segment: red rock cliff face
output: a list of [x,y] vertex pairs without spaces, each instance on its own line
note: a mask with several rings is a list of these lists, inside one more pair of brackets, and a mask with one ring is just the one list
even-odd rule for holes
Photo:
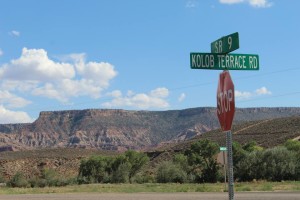
[[[166,111],[137,111],[115,110],[98,110],[94,109],[46,112],[41,112],[39,117],[33,124],[16,124],[0,125],[0,151],[7,151],[39,148],[52,147],[68,147],[87,148],[111,150],[141,149],[151,147],[163,142],[171,141],[176,142],[189,139],[195,136],[219,127],[215,108],[194,108],[190,109]],[[235,122],[273,118],[295,115],[299,115],[300,108],[252,108],[250,109],[237,109],[235,118]]]

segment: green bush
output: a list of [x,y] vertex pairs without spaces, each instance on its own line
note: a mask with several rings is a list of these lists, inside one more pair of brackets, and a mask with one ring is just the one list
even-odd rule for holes
[[284,144],[284,145],[288,150],[293,151],[300,153],[300,141],[294,140],[288,139],[290,140],[287,140]]
[[284,147],[275,147],[275,148],[264,150],[266,151],[254,151],[246,155],[237,165],[235,173],[236,178],[242,181],[250,181],[254,179],[261,180],[277,181],[288,180],[299,180],[299,162],[297,157],[298,155],[294,152],[289,150]]
[[265,173],[265,174],[264,178],[268,180],[274,181],[289,180],[295,180],[296,172],[296,164],[297,166],[296,156],[295,152],[293,152],[288,150],[284,147],[274,147],[276,148],[269,149],[265,151],[263,155],[263,159],[264,165],[260,167],[262,167]]
[[244,150],[248,152],[258,151],[262,151],[264,149],[260,146],[258,146],[256,141],[252,140],[250,142],[246,143],[243,147]]
[[262,179],[264,173],[262,168],[261,170],[261,168],[264,164],[262,161],[262,159],[263,153],[259,151],[254,151],[252,152],[244,155],[244,156],[236,165],[235,170],[234,168],[235,178],[238,179],[240,181],[251,181],[254,179]]
[[2,174],[0,172],[0,183],[5,183],[6,181],[6,180]]
[[145,183],[152,183],[156,182],[156,180],[154,176],[150,174],[148,173],[150,172],[142,172],[138,173],[132,178],[131,183],[136,183],[140,184]]
[[185,183],[187,180],[187,173],[178,165],[170,161],[166,161],[162,163],[161,163],[158,168],[157,171],[157,182],[162,183],[172,183],[170,182],[179,183]]
[[112,177],[111,181],[114,183],[128,183],[129,181],[130,167],[131,169],[130,163],[124,162],[126,163],[121,163],[116,170],[113,171],[112,176]]
[[25,179],[24,175],[20,172],[18,172],[7,182],[7,186],[12,187],[28,187],[30,186],[29,182]]
[[145,154],[130,150],[116,157],[106,157],[100,156],[92,157],[86,160],[82,160],[80,165],[78,179],[77,179],[79,184],[86,183],[111,183],[109,182],[118,183],[123,183],[132,182],[133,177],[134,177],[150,159]]

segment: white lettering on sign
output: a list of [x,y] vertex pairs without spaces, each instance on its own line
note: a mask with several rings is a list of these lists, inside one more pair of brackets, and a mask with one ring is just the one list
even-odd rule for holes
[[192,66],[198,68],[213,68],[215,63],[214,62],[214,56],[210,54],[193,54],[192,57]]
[[250,68],[256,69],[258,66],[258,62],[257,57],[253,56],[249,56],[249,64]]
[[217,107],[217,111],[219,115],[220,114],[228,112],[231,110],[230,104],[233,100],[233,93],[232,89],[229,89],[229,90],[222,92],[218,93]]
[[215,52],[217,53],[221,53],[222,51],[222,40],[219,40],[215,42]]
[[230,50],[232,46],[232,38],[230,37],[228,37],[228,41],[229,49]]
[[[218,57],[218,66],[219,68],[228,69],[245,69],[247,68],[246,61],[246,56],[242,55],[238,55],[238,56],[228,54],[230,55],[217,55]],[[257,63],[257,58],[256,60],[256,65]],[[254,66],[254,61],[253,64]]]

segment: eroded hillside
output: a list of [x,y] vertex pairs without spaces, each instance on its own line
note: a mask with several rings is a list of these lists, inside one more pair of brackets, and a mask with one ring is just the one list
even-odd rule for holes
[[[159,111],[137,111],[115,110],[98,110],[94,109],[46,112],[41,112],[39,118],[34,122],[30,124],[6,124],[0,125],[0,151],[4,151],[27,150],[41,148],[61,148],[72,147],[89,149],[116,150],[122,151],[128,149],[148,149],[163,143],[178,142],[190,139],[212,130],[218,129],[219,125],[216,114],[215,108],[194,108],[181,110]],[[300,108],[249,108],[245,109],[236,109],[234,123],[236,124],[249,121],[291,116],[300,116]]]

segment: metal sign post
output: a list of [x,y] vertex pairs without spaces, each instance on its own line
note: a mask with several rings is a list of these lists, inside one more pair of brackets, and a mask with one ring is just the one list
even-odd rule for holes
[[234,184],[233,167],[233,162],[232,145],[232,134],[231,130],[230,130],[226,132],[226,137],[227,155],[227,160],[228,178],[228,188],[229,200],[233,200],[234,198]]
[[[225,156],[225,151],[227,151],[227,147],[220,147],[220,151],[224,152],[222,153],[223,157],[223,161],[224,175],[224,191],[226,191],[226,179],[227,175],[226,170],[226,163],[227,165],[226,160],[227,158]],[[226,155],[227,157],[227,152]]]

